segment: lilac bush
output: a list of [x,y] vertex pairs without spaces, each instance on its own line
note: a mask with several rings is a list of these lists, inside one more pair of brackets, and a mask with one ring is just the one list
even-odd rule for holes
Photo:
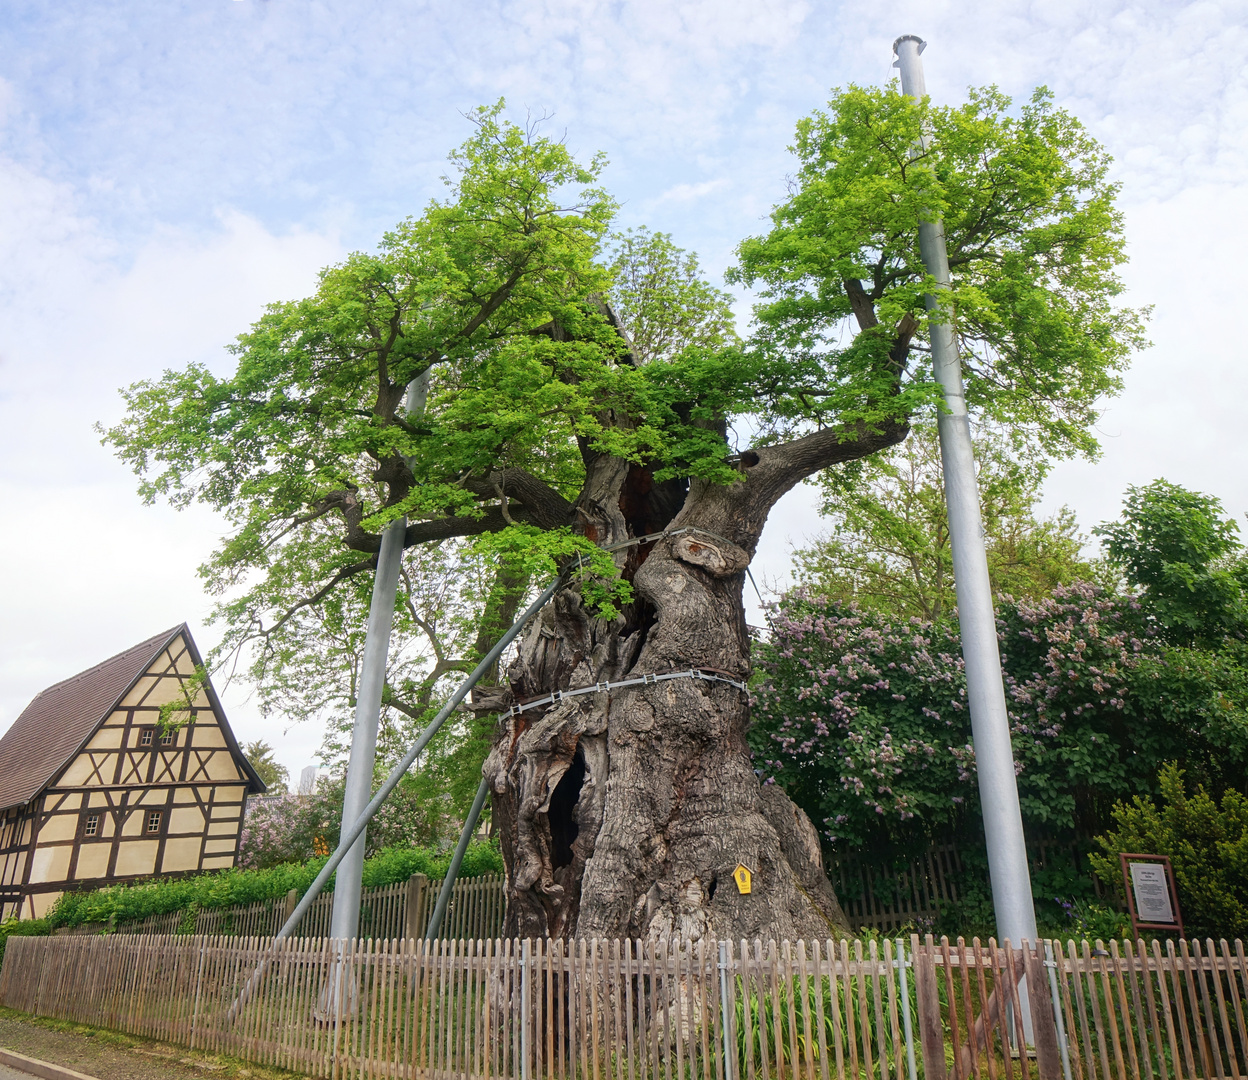
[[[979,803],[964,674],[955,617],[924,623],[799,594],[788,596],[772,614],[770,640],[758,648],[759,677],[753,697],[755,759],[767,782],[778,782],[810,813],[835,851],[874,845],[909,846],[963,827],[978,833]],[[1154,783],[1160,761],[1193,751],[1196,733],[1155,712],[1137,684],[1167,662],[1149,619],[1134,598],[1113,596],[1090,584],[1059,588],[1043,602],[1002,602],[997,623],[1023,815],[1030,832],[1057,835],[1094,831],[1106,820],[1112,801]]]
[[[340,833],[343,792],[343,776],[324,777],[311,795],[290,794],[260,801],[247,814],[241,833],[238,866],[247,869],[259,869],[289,862],[301,862],[330,853],[337,845]],[[454,842],[460,824],[453,816],[453,808],[446,799],[430,798],[409,778],[404,778],[370,823],[366,836],[366,857],[391,847],[445,846]]]

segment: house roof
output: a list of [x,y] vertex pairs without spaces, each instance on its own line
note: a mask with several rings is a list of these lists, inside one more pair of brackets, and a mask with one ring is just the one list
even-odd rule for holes
[[[200,661],[185,623],[152,637],[39,693],[0,739],[0,810],[27,803],[44,789],[64,766],[73,758],[159,655],[180,633],[185,635],[195,663]],[[230,748],[245,770],[255,790],[265,789],[239,750],[227,726],[214,691],[208,686],[209,697],[220,718]]]

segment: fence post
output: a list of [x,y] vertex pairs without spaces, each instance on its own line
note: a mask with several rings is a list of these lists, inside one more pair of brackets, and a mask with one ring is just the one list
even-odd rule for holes
[[420,923],[428,882],[427,875],[418,872],[411,875],[407,883],[405,902],[404,937],[410,940],[418,940],[424,937],[424,928]]
[[[1037,1068],[1040,1080],[1062,1080],[1063,1073],[1055,1020],[1055,1000],[1050,1000],[1050,983],[1043,977],[1044,957],[1036,945],[1024,939],[1022,945],[1023,965],[1030,991],[1029,1000]],[[1129,1017],[1124,1014],[1124,1022],[1129,1023]]]
[[947,1069],[945,1055],[945,1043],[933,949],[928,934],[928,944],[915,950],[914,957],[918,1014],[926,1080],[947,1080]]
[[720,940],[718,944],[721,1003],[721,1019],[723,1046],[723,1070],[724,1080],[735,1080],[735,1056],[732,1045],[733,1014],[728,989],[728,941]]
[[293,913],[299,899],[299,893],[297,889],[291,888],[286,895],[283,910],[282,925],[286,922]]
[[[906,1047],[907,1067],[909,1080],[917,1080],[917,1069],[914,1049],[912,1024],[909,1006],[908,987],[907,962],[904,940],[899,937],[896,941],[896,962],[899,972],[899,981],[903,1018],[904,1035]],[[917,934],[912,940],[917,944]]]
[[521,1080],[529,1080],[530,1032],[530,939],[526,938],[522,943],[521,962]]
[[192,1008],[192,1016],[190,1038],[190,1048],[195,1050],[198,1023],[200,1012],[202,983],[206,949],[205,938],[199,937],[199,945],[194,1000]]

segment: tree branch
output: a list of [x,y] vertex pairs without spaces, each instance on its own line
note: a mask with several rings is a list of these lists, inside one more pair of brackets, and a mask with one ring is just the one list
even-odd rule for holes
[[853,278],[843,280],[844,288],[849,299],[852,311],[859,326],[860,330],[868,330],[878,325],[873,303],[864,290],[861,281]]
[[[428,542],[500,531],[508,525],[503,518],[500,508],[496,505],[487,510],[481,518],[465,517],[451,517],[411,523],[405,532],[405,548]],[[510,513],[515,522],[540,524],[526,507],[513,506]],[[376,536],[376,549],[380,550],[380,536]]]
[[533,521],[544,528],[554,528],[569,524],[575,519],[575,506],[547,483],[525,470],[517,468],[508,468],[482,477],[469,477],[462,486],[472,493],[484,496],[497,496],[501,490],[514,500],[518,500],[529,513]]
[[890,421],[874,426],[863,423],[842,427],[824,429],[787,443],[755,449],[758,463],[747,470],[747,480],[753,498],[764,500],[768,508],[787,491],[807,476],[838,463],[857,459],[902,442],[909,433],[908,421]]
[[311,596],[297,603],[281,615],[275,623],[266,630],[261,630],[250,636],[267,640],[273,634],[299,611],[307,607],[315,606],[343,581],[359,573],[376,568],[378,558],[374,557],[339,569],[326,585]]

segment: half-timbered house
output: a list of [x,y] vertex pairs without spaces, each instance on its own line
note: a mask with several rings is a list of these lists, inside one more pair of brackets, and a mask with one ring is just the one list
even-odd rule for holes
[[[158,635],[41,692],[0,739],[0,916],[40,917],[46,913],[63,891],[152,876],[225,868],[235,863],[246,795],[264,792],[264,785],[241,752],[210,682],[193,679],[201,660],[186,624]],[[177,707],[162,725],[162,705]]]

